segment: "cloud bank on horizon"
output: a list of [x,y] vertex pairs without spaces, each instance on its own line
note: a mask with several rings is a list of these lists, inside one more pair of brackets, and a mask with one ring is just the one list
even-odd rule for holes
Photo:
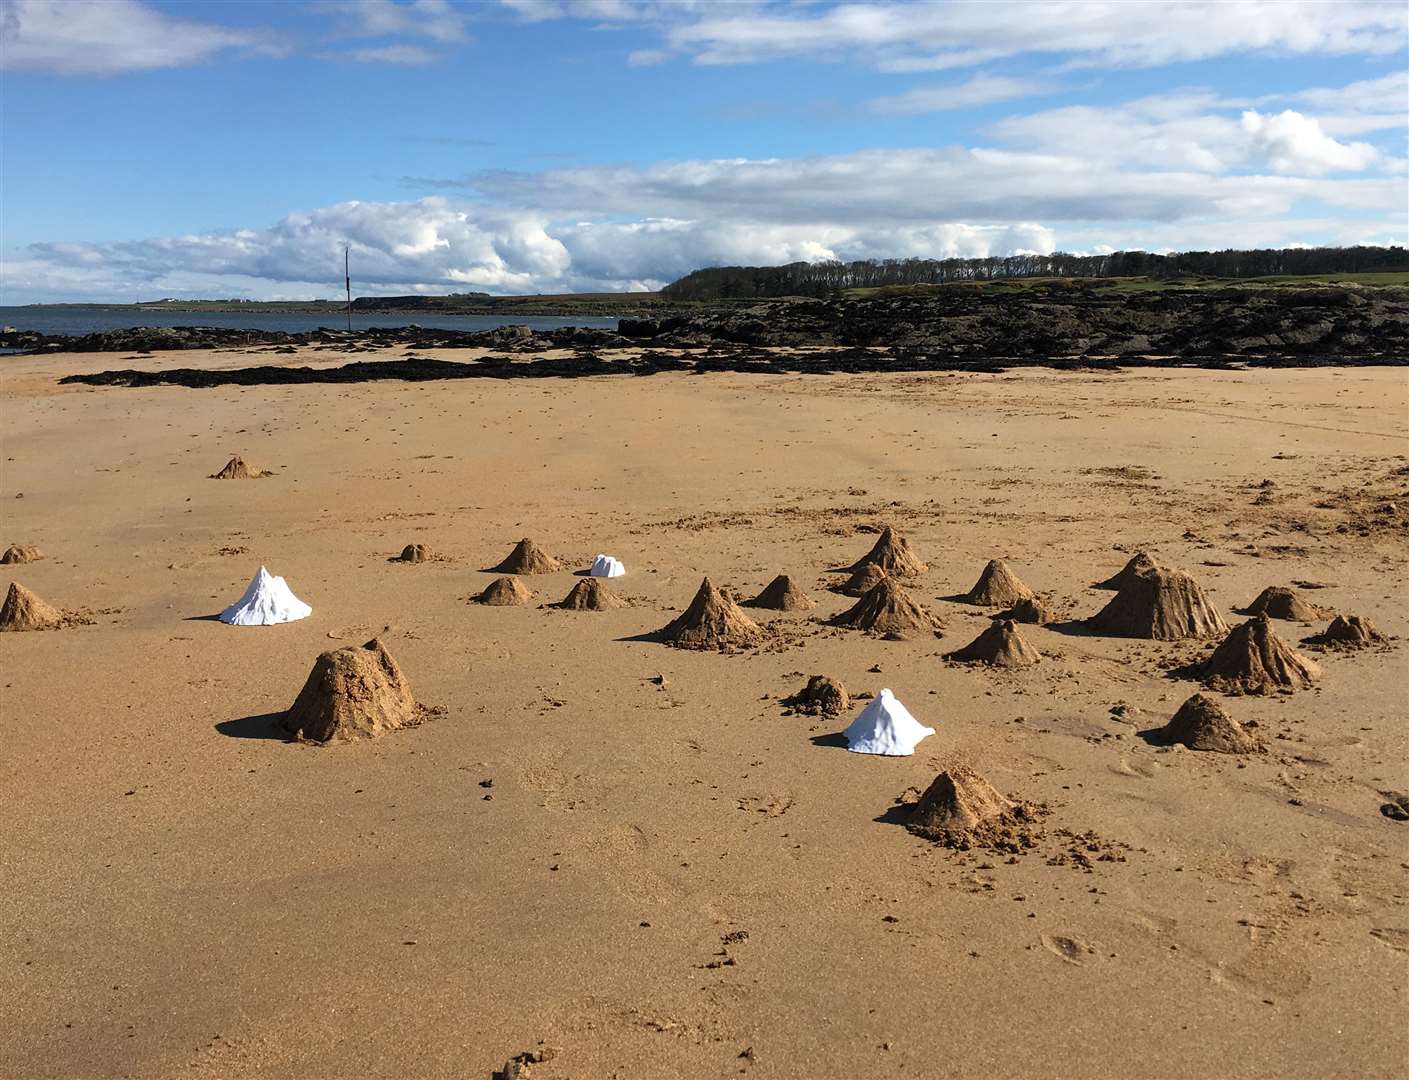
[[360,293],[606,291],[653,288],[701,266],[813,260],[1404,242],[1409,238],[1409,8],[1400,2],[988,2],[819,4],[522,0],[472,6],[441,0],[337,0],[271,25],[276,9],[221,2],[173,5],[131,0],[0,0],[0,35],[6,72],[3,303],[211,295],[302,299],[335,295],[346,242]]

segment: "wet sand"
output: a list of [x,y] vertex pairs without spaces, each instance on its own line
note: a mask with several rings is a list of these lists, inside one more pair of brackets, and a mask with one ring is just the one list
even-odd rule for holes
[[[951,602],[998,556],[1069,615],[1092,615],[1111,595],[1091,588],[1142,547],[1196,575],[1228,621],[1266,586],[1315,581],[1304,597],[1409,638],[1409,371],[1398,369],[773,377],[726,375],[191,390],[58,388],[59,375],[118,366],[248,365],[248,353],[62,356],[4,359],[4,543],[38,543],[49,559],[3,570],[56,606],[105,612],[88,628],[1,636],[0,875],[0,1074],[11,1076],[483,1076],[541,1043],[557,1051],[533,1077],[1312,1077],[1400,1076],[1409,1050],[1409,824],[1382,816],[1383,790],[1409,791],[1409,648],[1320,656],[1318,687],[1283,698],[1221,698],[1272,750],[1246,759],[1151,746],[1139,733],[1162,724],[1198,685],[1165,676],[1208,648],[1022,629],[1046,657],[1033,669],[1001,675],[941,661],[987,625],[988,611]],[[1048,828],[1092,833],[1125,860],[1078,866],[935,848],[894,823],[893,802],[955,760],[970,764],[1003,792],[1050,805]],[[430,723],[371,742],[322,749],[270,739],[269,717],[291,705],[319,651],[378,635],[424,702],[447,710]],[[944,638],[887,642],[820,623],[854,601],[825,590],[887,523],[898,526],[931,569],[911,590],[948,624]],[[703,575],[748,595],[789,572],[821,602],[810,614],[749,613],[790,627],[788,647],[735,656],[684,652],[641,639],[688,604]],[[622,558],[630,574],[611,584],[635,606],[599,614],[467,604],[522,535],[581,569],[600,550]],[[827,739],[848,721],[785,714],[780,702],[818,672],[858,693],[890,687],[934,735],[910,759],[853,756]],[[312,618],[279,628],[231,628],[211,620],[264,563],[315,609]],[[207,480],[235,452],[277,475],[253,482]],[[560,600],[578,579],[570,571],[525,579],[541,603]],[[413,541],[447,556],[415,567],[386,561]],[[1325,625],[1276,624],[1291,642]],[[343,362],[323,351],[278,362]]]

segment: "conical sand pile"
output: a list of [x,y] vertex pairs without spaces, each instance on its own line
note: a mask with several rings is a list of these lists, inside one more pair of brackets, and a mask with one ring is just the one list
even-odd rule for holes
[[378,639],[361,646],[350,646],[321,654],[293,705],[278,724],[295,738],[320,743],[340,742],[376,736],[420,723],[427,711],[416,703],[403,672]]
[[1227,625],[1194,579],[1184,572],[1157,568],[1151,571],[1131,576],[1105,608],[1087,621],[1087,625],[1097,631],[1117,636],[1163,640],[1207,637],[1227,631]]
[[1258,616],[1232,630],[1200,668],[1203,680],[1208,687],[1227,693],[1263,694],[1309,687],[1320,674],[1318,665],[1295,651],[1275,634],[1266,616]]
[[63,613],[17,582],[12,582],[0,611],[0,632],[15,632],[57,629],[65,625],[68,621]]
[[564,599],[554,606],[562,609],[580,611],[599,611],[625,608],[627,604],[607,587],[601,578],[588,577],[577,582]]
[[490,606],[522,606],[530,604],[534,595],[517,577],[502,577],[495,580],[479,594],[473,597],[474,602]]
[[972,832],[984,823],[998,821],[1016,805],[1003,796],[983,778],[971,769],[962,765],[954,765],[940,773],[911,809],[907,825],[913,832],[933,838],[935,834],[952,834]]
[[1349,616],[1337,615],[1320,634],[1304,639],[1304,643],[1326,647],[1345,649],[1356,649],[1384,643],[1388,640],[1368,619],[1353,615]]
[[1093,587],[1118,591],[1123,588],[1136,577],[1160,569],[1154,558],[1142,551],[1134,555],[1119,572],[1107,580],[1098,583]]
[[689,607],[661,631],[663,640],[677,647],[699,649],[747,648],[760,644],[765,636],[763,630],[741,610],[735,602],[715,587],[706,577]]
[[971,604],[994,607],[1009,607],[1023,600],[1035,599],[1035,594],[1011,569],[1003,560],[992,560],[987,564],[978,581],[964,597],[965,601]]
[[973,641],[962,649],[946,654],[946,659],[963,662],[981,663],[996,667],[1016,668],[1029,666],[1041,661],[1041,653],[1023,638],[1012,620],[996,620]]
[[838,591],[844,595],[855,597],[863,596],[888,576],[885,570],[878,565],[868,563],[851,573],[850,577],[839,587]]
[[498,565],[492,568],[490,572],[509,574],[542,574],[560,571],[565,568],[563,563],[545,553],[530,538],[522,538],[510,554]]
[[1246,614],[1254,616],[1263,615],[1269,618],[1301,622],[1311,622],[1321,616],[1321,611],[1303,601],[1291,588],[1272,586],[1265,589],[1246,609]]
[[853,573],[868,564],[878,566],[892,576],[899,577],[914,576],[925,573],[928,568],[911,550],[907,541],[890,526],[886,526],[870,552],[847,569]]
[[1238,722],[1228,715],[1216,700],[1199,692],[1186,700],[1166,725],[1155,733],[1155,740],[1169,744],[1178,743],[1195,750],[1234,754],[1254,753],[1265,749],[1259,740],[1246,731]]
[[889,689],[885,688],[863,709],[844,732],[849,752],[888,756],[909,756],[923,739],[935,734],[934,729],[920,724]]
[[796,694],[783,700],[783,704],[805,714],[835,716],[849,710],[851,706],[851,699],[844,686],[840,682],[823,675],[812,675],[805,687]]
[[42,560],[47,556],[35,545],[10,545],[0,557],[0,564],[10,565],[17,564],[26,564]]
[[775,577],[757,596],[746,602],[748,606],[773,610],[787,611],[806,610],[815,606],[815,601],[786,574]]
[[430,560],[434,557],[434,553],[426,544],[413,543],[405,546],[399,556],[394,557],[391,561],[414,564],[419,564]]
[[261,566],[241,597],[219,614],[219,620],[229,625],[246,626],[276,625],[300,620],[312,614],[312,608],[293,593],[283,577],[270,574],[265,567]]
[[1029,625],[1043,625],[1055,621],[1056,613],[1039,599],[1034,597],[1020,600],[1009,609],[998,617]]
[[209,477],[216,479],[252,479],[265,477],[269,475],[267,471],[248,465],[241,456],[236,455],[219,471]]
[[918,605],[900,584],[890,577],[886,577],[866,594],[851,608],[836,617],[832,622],[836,625],[883,634],[891,633],[902,634],[934,630],[940,625],[937,619]]

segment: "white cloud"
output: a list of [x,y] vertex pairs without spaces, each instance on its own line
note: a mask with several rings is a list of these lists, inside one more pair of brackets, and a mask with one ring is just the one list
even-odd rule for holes
[[897,95],[874,98],[867,102],[868,109],[881,113],[913,114],[972,108],[1008,100],[1051,93],[1051,85],[1040,80],[983,74],[979,74],[962,83],[945,86],[918,87]]
[[326,53],[321,55],[328,59],[345,59],[365,63],[376,63],[407,66],[424,66],[435,62],[440,57],[432,51],[415,45],[402,44],[354,49],[344,53]]
[[30,71],[62,75],[110,75],[199,64],[231,50],[246,54],[282,55],[288,50],[270,31],[237,29],[171,16],[137,0],[5,0],[0,8],[0,66],[7,70]]
[[465,41],[467,17],[462,10],[446,0],[337,0],[320,5],[320,10],[343,15],[349,31],[355,35],[371,37],[411,36],[424,37],[443,43]]
[[1348,144],[1340,143],[1324,133],[1315,119],[1289,109],[1275,115],[1264,115],[1253,109],[1242,113],[1241,128],[1250,138],[1255,148],[1275,171],[1286,173],[1320,175],[1334,171],[1363,171],[1375,163],[1379,155],[1375,148],[1363,142]]
[[645,49],[643,50],[635,50],[628,54],[628,65],[632,67],[644,67],[655,66],[667,62],[672,55],[668,52],[663,50]]

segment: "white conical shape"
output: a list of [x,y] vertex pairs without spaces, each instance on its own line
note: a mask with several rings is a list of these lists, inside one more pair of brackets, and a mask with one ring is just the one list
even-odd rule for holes
[[868,704],[846,730],[845,734],[850,752],[895,756],[907,756],[913,754],[915,748],[922,739],[935,733],[934,729],[921,725],[895,697],[890,689],[882,689],[877,697]]
[[624,576],[626,572],[623,563],[614,557],[606,554],[596,554],[589,570],[589,576],[611,578]]
[[262,565],[240,600],[220,612],[219,619],[224,623],[243,626],[283,624],[305,618],[312,614],[312,608],[294,595],[282,577],[272,575]]

